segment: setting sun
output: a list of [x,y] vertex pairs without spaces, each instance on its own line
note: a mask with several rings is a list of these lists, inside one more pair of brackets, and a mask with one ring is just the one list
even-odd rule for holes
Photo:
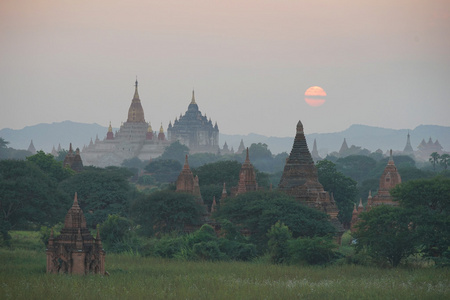
[[305,102],[309,105],[313,107],[317,107],[322,105],[324,104],[326,100],[325,99],[327,95],[323,88],[322,88],[318,86],[312,86],[305,91]]

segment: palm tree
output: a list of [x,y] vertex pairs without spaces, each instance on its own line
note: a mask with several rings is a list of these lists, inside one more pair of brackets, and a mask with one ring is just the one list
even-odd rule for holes
[[447,170],[448,166],[450,163],[450,155],[448,154],[444,154],[440,156],[440,164],[445,168],[443,169]]
[[440,155],[436,152],[434,152],[430,154],[429,162],[430,160],[430,162],[433,166],[433,170],[435,170],[435,167],[438,162],[438,161],[440,157]]

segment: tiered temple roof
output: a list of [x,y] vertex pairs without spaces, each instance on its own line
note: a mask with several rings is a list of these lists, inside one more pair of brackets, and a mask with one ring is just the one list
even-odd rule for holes
[[58,237],[53,236],[53,228],[49,239],[46,252],[47,258],[47,273],[64,273],[84,275],[91,274],[105,274],[105,252],[102,247],[100,236],[98,229],[96,239],[91,235],[89,230],[86,225],[86,220],[82,211],[78,203],[77,194],[75,193],[73,205],[69,210],[65,218],[64,227]]
[[336,218],[338,213],[338,209],[334,201],[331,201],[329,194],[324,190],[322,185],[318,180],[318,173],[308,148],[301,121],[299,121],[296,130],[296,134],[291,152],[286,162],[285,166],[278,188],[288,194],[293,196],[297,200],[302,203],[322,211],[328,214],[333,218]]

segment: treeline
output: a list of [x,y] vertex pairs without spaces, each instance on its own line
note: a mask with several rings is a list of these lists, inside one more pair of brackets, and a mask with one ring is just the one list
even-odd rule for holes
[[[111,252],[128,251],[145,255],[192,260],[248,260],[263,256],[275,263],[297,263],[322,264],[337,260],[353,263],[366,263],[370,260],[395,265],[411,254],[432,258],[442,265],[448,258],[448,229],[450,224],[448,211],[449,185],[448,172],[443,172],[440,177],[428,179],[436,172],[417,169],[409,157],[393,157],[399,170],[405,169],[411,171],[401,174],[404,183],[393,192],[401,207],[381,207],[361,216],[360,230],[355,235],[356,255],[352,250],[344,254],[338,251],[333,228],[325,214],[304,206],[286,195],[276,191],[276,184],[271,192],[272,174],[256,171],[258,183],[265,190],[227,198],[220,204],[224,182],[228,193],[237,186],[241,164],[246,154],[234,155],[240,160],[225,160],[225,155],[197,154],[189,156],[189,163],[194,174],[199,176],[205,206],[200,206],[190,194],[175,193],[174,182],[182,168],[188,149],[174,142],[159,159],[144,163],[136,159],[124,162],[124,167],[111,167],[105,168],[85,167],[83,172],[77,173],[63,167],[61,162],[51,155],[40,152],[23,160],[0,160],[0,244],[8,245],[8,230],[41,230],[43,241],[47,240],[51,227],[57,233],[72,202],[76,191],[89,227],[93,230],[99,225],[105,249]],[[339,218],[343,224],[348,226],[351,220],[353,205],[360,196],[362,187],[376,191],[381,173],[387,163],[387,159],[348,157],[333,162],[324,160],[317,163],[319,180],[327,191],[332,192],[340,210]],[[251,162],[255,165],[251,149],[269,150],[264,145],[254,144],[249,148]],[[214,197],[218,203],[218,211],[211,216],[207,216]],[[395,254],[381,254],[379,247],[386,250],[395,242]],[[376,182],[372,186],[363,184],[376,175]],[[201,160],[210,160],[205,164],[201,164]]]

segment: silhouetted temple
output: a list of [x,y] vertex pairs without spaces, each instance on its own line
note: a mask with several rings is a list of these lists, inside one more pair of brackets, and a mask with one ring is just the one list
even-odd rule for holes
[[352,217],[351,228],[354,232],[354,226],[359,220],[359,214],[363,211],[369,211],[374,208],[381,205],[386,205],[397,206],[398,202],[393,201],[393,197],[391,195],[389,191],[397,185],[401,183],[401,177],[395,165],[392,154],[392,150],[390,150],[390,157],[388,163],[385,168],[380,178],[379,184],[379,188],[376,195],[372,196],[371,190],[369,193],[365,210],[363,207],[361,199],[357,209],[355,205]]
[[296,134],[291,152],[287,159],[281,179],[277,189],[285,192],[293,197],[300,202],[310,207],[315,208],[328,214],[332,219],[336,219],[338,214],[338,209],[335,202],[330,197],[329,193],[324,190],[322,185],[318,180],[318,174],[311,155],[308,149],[301,121],[299,121],[296,130]]
[[69,150],[67,154],[64,159],[63,164],[64,167],[68,167],[77,172],[81,172],[83,169],[83,163],[80,155],[80,151],[78,147],[74,155],[74,152],[73,154],[72,143],[70,143]]
[[51,234],[46,251],[47,261],[47,273],[62,273],[86,275],[87,274],[105,274],[105,252],[103,249],[98,229],[96,239],[91,235],[86,225],[86,220],[78,203],[76,192],[75,194],[74,201],[65,218],[64,228],[61,231],[60,235],[56,237],[53,236],[53,228]]
[[193,90],[192,94],[192,98],[185,115],[180,115],[180,119],[175,119],[173,126],[170,121],[167,132],[169,141],[173,142],[178,141],[186,146],[190,149],[190,153],[204,152],[217,153],[219,149],[219,130],[217,124],[213,125],[211,119],[207,119],[206,115],[202,115],[195,100],[195,95]]
[[188,161],[188,154],[185,157],[185,162],[183,168],[178,177],[176,183],[176,192],[182,192],[192,194],[200,205],[204,205],[199,185],[199,181],[198,176],[194,177],[192,172],[190,169]]
[[314,162],[318,162],[318,161],[322,160],[322,159],[319,154],[317,148],[316,138],[315,140],[314,138],[313,149],[311,153],[312,159],[313,157]]
[[249,157],[249,151],[247,147],[246,152],[246,158],[243,164],[242,164],[239,176],[238,188],[236,194],[242,194],[250,191],[254,191],[258,190],[258,185],[256,181],[256,174],[253,166],[250,162]]

